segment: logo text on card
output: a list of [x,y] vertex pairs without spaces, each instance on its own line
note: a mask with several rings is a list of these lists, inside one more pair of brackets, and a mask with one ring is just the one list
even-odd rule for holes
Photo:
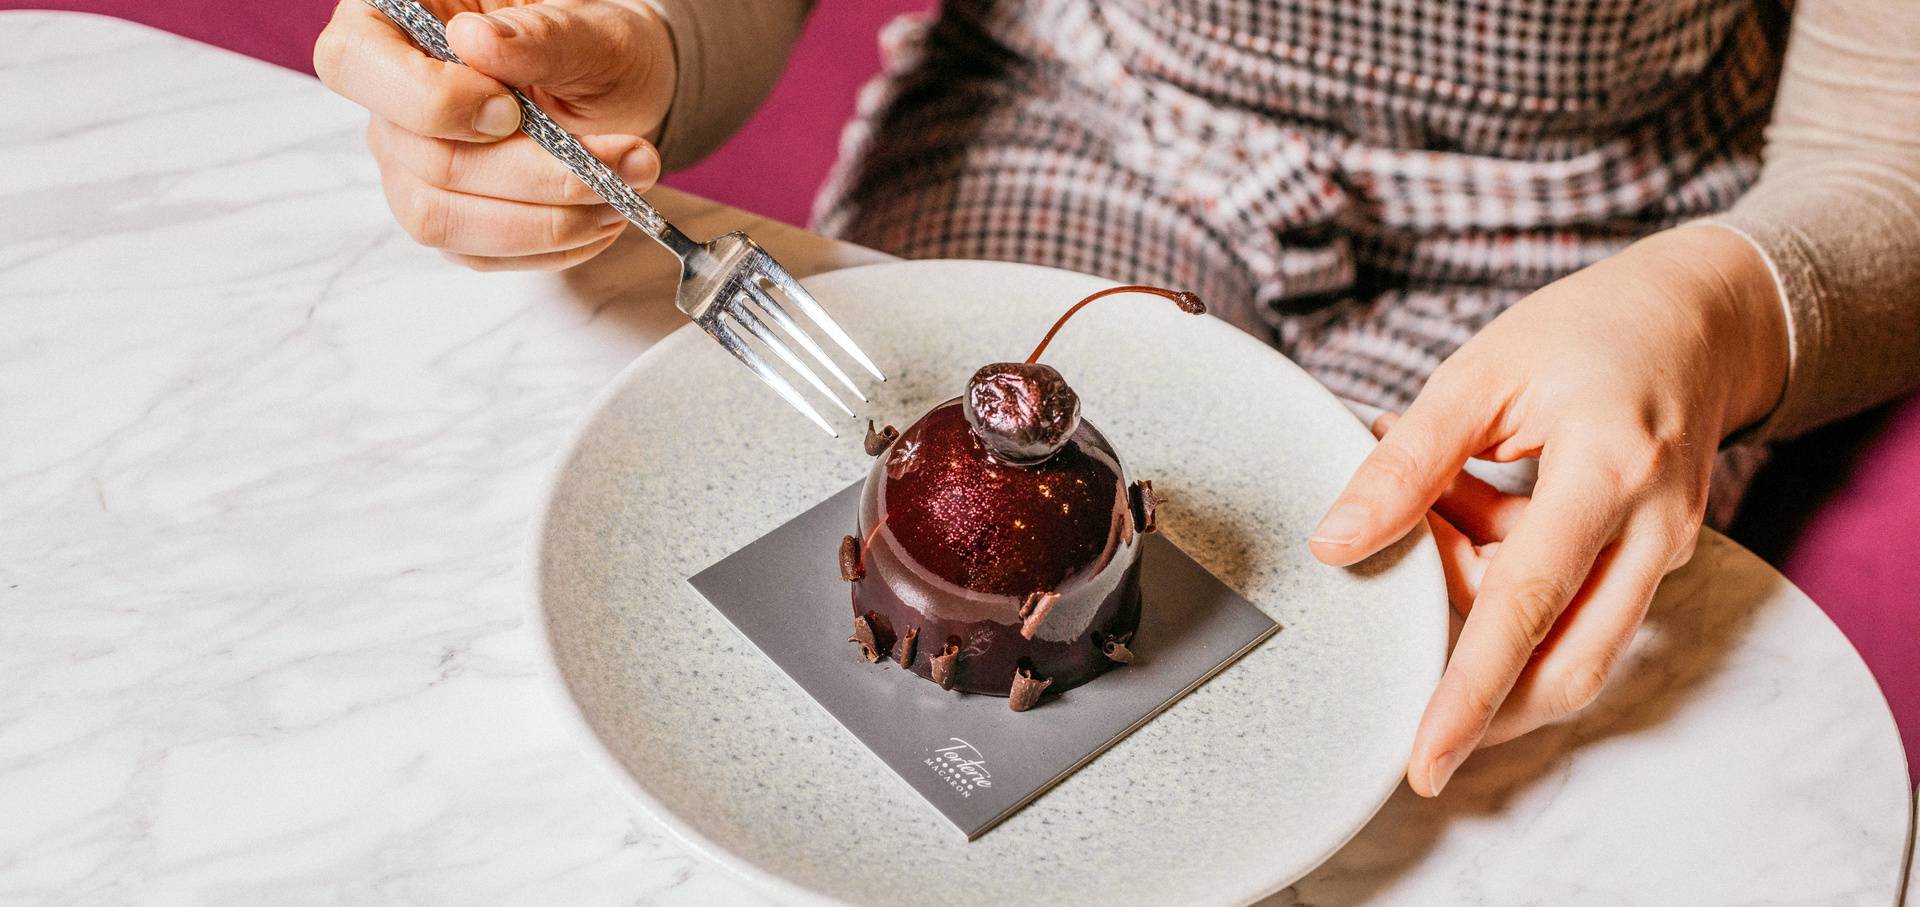
[[976,747],[959,738],[953,737],[948,740],[949,745],[935,749],[932,756],[924,760],[924,764],[931,768],[963,798],[971,797],[975,791],[991,789],[991,774],[986,767],[984,757]]

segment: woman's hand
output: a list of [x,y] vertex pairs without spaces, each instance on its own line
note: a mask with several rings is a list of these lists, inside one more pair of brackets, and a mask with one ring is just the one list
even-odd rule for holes
[[481,270],[568,268],[611,246],[626,221],[528,137],[518,133],[521,115],[506,86],[520,87],[637,190],[649,187],[659,175],[660,159],[653,145],[676,86],[673,44],[665,23],[641,0],[426,0],[427,6],[447,23],[448,42],[468,67],[442,63],[426,55],[382,15],[360,0],[342,0],[315,46],[314,67],[327,87],[372,111],[366,139],[378,162],[389,206],[410,236],[459,263]]
[[[1720,227],[1695,225],[1659,233],[1525,298],[1482,330],[1437,369],[1404,416],[1382,420],[1383,436],[1313,534],[1312,551],[1327,564],[1350,565],[1391,544],[1435,508],[1434,529],[1448,568],[1449,597],[1466,618],[1462,632],[1416,736],[1407,779],[1417,794],[1435,796],[1472,750],[1518,736],[1591,703],[1637,630],[1661,577],[1690,558],[1705,507],[1710,471],[1720,442],[1733,431],[1762,419],[1780,397],[1788,363],[1785,318],[1764,259],[1741,237]],[[1538,456],[1539,476],[1531,498],[1504,496],[1460,471],[1468,457],[1505,461]]]

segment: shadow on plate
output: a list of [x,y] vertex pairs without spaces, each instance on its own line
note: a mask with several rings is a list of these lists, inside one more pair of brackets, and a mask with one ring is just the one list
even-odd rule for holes
[[1362,831],[1339,852],[1297,884],[1259,903],[1259,907],[1325,903],[1362,904],[1421,865],[1455,820],[1498,820],[1516,802],[1545,788],[1568,784],[1571,762],[1579,750],[1612,738],[1638,733],[1668,722],[1720,669],[1755,621],[1757,605],[1775,594],[1773,587],[1755,589],[1749,607],[1687,607],[1703,598],[1700,586],[1711,579],[1709,569],[1676,572],[1664,583],[1633,646],[1597,700],[1573,718],[1476,754],[1463,766],[1439,799],[1422,799],[1403,784]]

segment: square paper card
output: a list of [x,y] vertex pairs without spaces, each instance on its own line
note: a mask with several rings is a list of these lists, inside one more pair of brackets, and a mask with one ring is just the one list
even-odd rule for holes
[[1278,626],[1159,534],[1146,536],[1142,554],[1142,618],[1134,639],[1135,660],[1020,714],[1010,710],[1004,698],[947,691],[886,661],[867,663],[848,641],[853,616],[837,559],[838,543],[854,527],[861,485],[856,483],[694,576],[689,582],[726,618],[876,756],[971,839],[981,835],[1274,633]]

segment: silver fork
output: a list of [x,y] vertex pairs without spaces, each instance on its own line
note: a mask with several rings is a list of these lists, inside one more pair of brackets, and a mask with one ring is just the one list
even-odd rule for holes
[[[886,380],[878,368],[798,281],[743,232],[729,233],[702,244],[689,239],[519,90],[509,88],[523,112],[522,130],[636,226],[680,259],[682,266],[675,305],[785,400],[829,434],[838,437],[833,428],[794,386],[765,360],[740,332],[745,332],[850,417],[853,413],[781,338],[775,327],[794,341],[862,402],[868,401],[854,382],[768,292],[770,285],[801,311],[830,339],[877,380]],[[441,61],[464,65],[446,42],[444,24],[415,0],[363,0],[399,26],[425,52]]]

